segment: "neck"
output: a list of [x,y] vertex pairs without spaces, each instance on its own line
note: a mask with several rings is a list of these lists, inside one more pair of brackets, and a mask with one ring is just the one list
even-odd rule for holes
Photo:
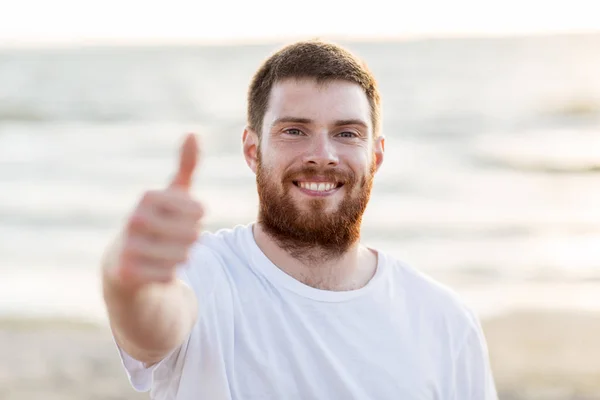
[[376,253],[357,242],[351,246],[346,252],[334,258],[330,257],[326,250],[318,248],[305,249],[302,253],[295,251],[291,253],[280,246],[262,227],[260,223],[256,223],[253,227],[254,238],[261,251],[280,269],[297,280],[307,285],[318,289],[336,291],[344,291],[358,289],[366,285],[375,273],[377,264],[377,257]]

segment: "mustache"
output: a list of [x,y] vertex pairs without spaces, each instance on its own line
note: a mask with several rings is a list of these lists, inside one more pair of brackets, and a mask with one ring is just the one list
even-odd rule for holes
[[324,178],[331,181],[346,184],[354,182],[356,180],[355,176],[352,172],[343,170],[336,168],[321,169],[316,167],[305,167],[287,171],[284,175],[282,180],[287,181],[296,181],[300,179],[309,180],[312,178]]

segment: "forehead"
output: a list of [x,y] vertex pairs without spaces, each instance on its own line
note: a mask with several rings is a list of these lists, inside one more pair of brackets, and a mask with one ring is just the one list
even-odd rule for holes
[[265,114],[264,125],[267,129],[279,117],[289,117],[308,118],[319,124],[327,124],[333,121],[359,119],[364,121],[372,131],[369,101],[363,89],[357,84],[346,81],[337,80],[320,83],[313,79],[289,79],[278,82],[274,85],[271,91],[268,107]]

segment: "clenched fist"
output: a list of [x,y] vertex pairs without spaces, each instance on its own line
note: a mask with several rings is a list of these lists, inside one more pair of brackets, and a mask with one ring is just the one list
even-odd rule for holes
[[119,243],[119,247],[112,256],[112,260],[107,265],[109,275],[123,287],[137,287],[149,283],[171,282],[176,276],[176,267],[187,259],[190,247],[197,239],[199,232],[199,222],[203,215],[202,206],[190,196],[190,189],[198,158],[198,144],[194,135],[190,134],[186,138],[181,149],[178,171],[169,186],[162,190],[149,191],[144,194],[128,220]]

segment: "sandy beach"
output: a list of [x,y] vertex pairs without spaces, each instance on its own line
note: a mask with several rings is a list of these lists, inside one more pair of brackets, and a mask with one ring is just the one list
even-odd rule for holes
[[[126,400],[147,399],[149,395],[134,392],[129,386],[106,327],[72,321],[5,319],[0,324],[0,400],[7,400],[101,400]],[[501,400],[600,400],[600,313],[522,311],[482,321],[488,338],[490,354]]]
[[492,365],[501,400],[515,399],[532,400],[583,400],[600,399],[600,313],[568,311],[524,311],[483,321],[484,329],[487,337]]

